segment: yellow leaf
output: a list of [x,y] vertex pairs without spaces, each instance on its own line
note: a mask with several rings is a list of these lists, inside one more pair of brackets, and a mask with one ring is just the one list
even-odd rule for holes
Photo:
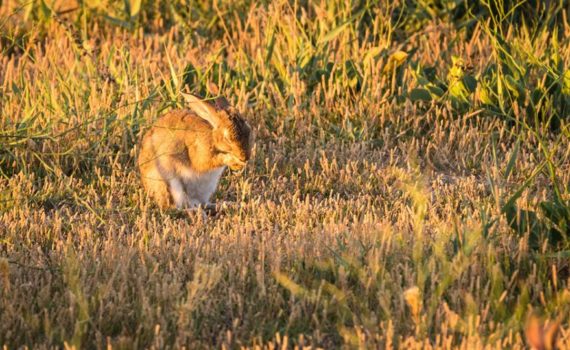
[[570,96],[570,70],[566,70],[563,76],[563,85],[562,90],[563,94],[568,95]]
[[305,289],[303,287],[296,283],[287,276],[285,274],[278,272],[274,272],[274,276],[276,280],[279,284],[290,292],[295,296],[299,297],[305,295],[306,293]]
[[136,17],[138,14],[140,10],[141,4],[141,0],[129,0],[129,4],[130,14],[131,17]]
[[422,305],[421,294],[419,288],[415,286],[408,289],[404,292],[404,298],[412,313],[415,319],[418,319],[421,311]]
[[403,64],[408,55],[406,52],[402,51],[397,51],[390,55],[390,56],[383,70],[384,73],[388,73]]
[[400,64],[408,57],[408,54],[406,52],[402,51],[395,51],[390,57],[390,58]]

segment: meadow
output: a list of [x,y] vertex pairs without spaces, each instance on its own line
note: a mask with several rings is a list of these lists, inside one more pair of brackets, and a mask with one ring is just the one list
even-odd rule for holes
[[[413,0],[377,1],[228,0],[120,1],[0,0],[0,347],[11,348],[156,348],[290,348],[527,349],[525,327],[531,314],[558,327],[557,348],[570,347],[570,1]],[[136,164],[141,136],[161,114],[184,105],[180,90],[208,95],[212,83],[240,111],[257,133],[253,158],[242,174],[226,171],[213,200],[237,202],[215,217],[206,218],[175,210],[161,210],[144,195]]]

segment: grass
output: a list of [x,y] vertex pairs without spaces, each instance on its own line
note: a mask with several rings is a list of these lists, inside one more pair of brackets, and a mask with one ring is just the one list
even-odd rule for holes
[[[333,347],[393,348],[526,348],[524,326],[530,314],[561,322],[558,348],[569,348],[570,274],[570,27],[567,16],[568,2],[522,2],[397,1],[390,5],[364,1],[164,1],[86,2],[4,0],[0,9],[0,344],[6,347],[145,348]],[[140,137],[160,114],[182,105],[179,90],[206,93],[209,83],[215,83],[257,130],[254,158],[243,174],[225,173],[215,198],[241,204],[208,221],[176,212],[161,212],[144,195],[135,165]]]

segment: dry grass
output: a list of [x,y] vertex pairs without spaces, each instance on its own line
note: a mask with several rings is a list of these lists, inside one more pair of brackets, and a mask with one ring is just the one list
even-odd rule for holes
[[[17,347],[138,348],[339,347],[444,349],[525,348],[524,321],[533,310],[548,319],[562,319],[558,347],[570,348],[569,239],[552,244],[544,236],[554,227],[568,233],[565,221],[551,222],[538,205],[558,200],[568,208],[570,176],[569,124],[570,76],[564,82],[570,56],[570,29],[564,16],[556,39],[548,26],[502,25],[500,32],[486,16],[462,28],[443,10],[428,17],[397,2],[389,6],[357,5],[338,0],[302,5],[280,0],[267,3],[219,1],[212,7],[199,0],[189,12],[183,2],[146,4],[129,18],[121,3],[83,8],[63,15],[83,37],[83,45],[96,50],[86,56],[41,0],[23,8],[13,1],[3,1],[0,17],[0,346]],[[182,102],[177,93],[185,86],[202,93],[209,82],[215,82],[257,130],[254,160],[242,175],[226,173],[215,197],[241,204],[208,221],[178,212],[162,212],[145,198],[135,164],[140,136],[160,114]],[[449,89],[441,96],[422,103],[409,91],[436,86]],[[478,81],[475,91],[456,85],[467,75]],[[508,72],[508,65],[526,67],[526,76]],[[71,7],[64,1],[48,5],[59,11]],[[536,223],[523,224],[527,213],[537,213]],[[438,79],[421,80],[431,66]],[[507,208],[516,208],[517,221],[510,222]],[[506,80],[522,84],[522,90],[504,85]]]

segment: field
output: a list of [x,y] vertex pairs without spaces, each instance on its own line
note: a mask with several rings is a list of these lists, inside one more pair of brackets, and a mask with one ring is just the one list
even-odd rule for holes
[[[303,348],[525,349],[532,345],[527,324],[535,318],[559,335],[545,331],[544,349],[556,342],[559,349],[570,349],[570,1],[449,1],[445,0],[347,1],[242,0],[144,1],[4,1],[0,1],[0,347],[14,348]],[[186,89],[207,96],[213,83],[256,130],[255,154],[243,173],[225,172],[213,200],[236,202],[215,217],[159,208],[144,195],[136,164],[141,136],[161,114],[184,105],[180,92]]]

